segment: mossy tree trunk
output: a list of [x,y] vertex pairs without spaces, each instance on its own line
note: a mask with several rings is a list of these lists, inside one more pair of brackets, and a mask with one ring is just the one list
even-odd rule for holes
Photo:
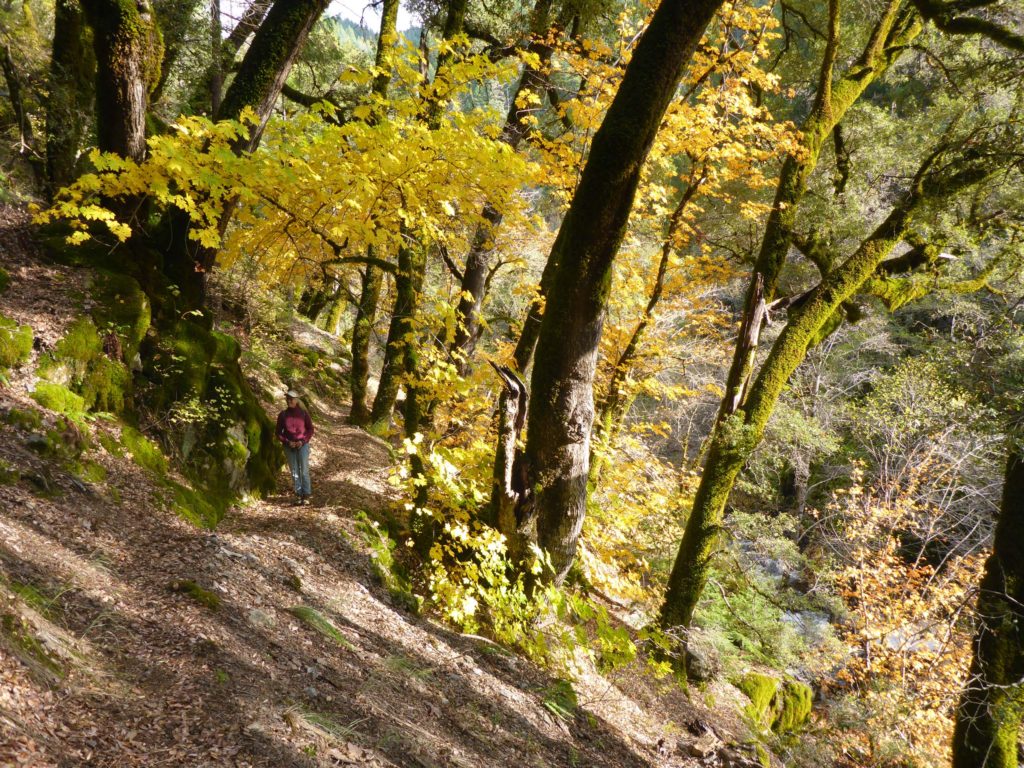
[[[414,331],[419,292],[424,282],[427,263],[425,247],[416,241],[415,235],[403,225],[400,239],[403,243],[398,253],[398,269],[395,275],[396,296],[378,389],[371,412],[370,421],[379,426],[389,424],[394,409],[400,377],[406,380],[406,395],[415,401],[412,406],[414,429],[410,433],[406,419],[407,437],[429,424],[432,409],[418,392],[413,392],[418,378],[418,356],[409,349],[417,343]],[[449,0],[442,38],[448,40],[463,32],[467,0]],[[421,117],[431,130],[436,129],[442,116],[442,103],[440,99],[427,105]],[[435,81],[444,71],[449,56],[443,55],[438,57]],[[413,474],[423,474],[417,470],[418,457],[413,458]]]
[[593,407],[592,387],[597,351],[606,311],[614,258],[624,235],[643,164],[683,72],[721,0],[699,0],[688,3],[663,0],[638,43],[618,91],[592,143],[590,154],[571,204],[553,246],[551,259],[558,263],[541,322],[532,375],[526,453],[536,509],[538,543],[550,555],[554,581],[563,581],[573,561],[584,517]]
[[1024,454],[1019,443],[1013,443],[1008,458],[1001,506],[994,536],[993,551],[986,563],[977,604],[978,623],[974,643],[974,652],[969,678],[958,707],[953,742],[953,768],[1015,768],[1018,764],[1018,743],[1024,711]]
[[370,370],[369,351],[383,280],[383,271],[367,264],[362,276],[360,296],[352,334],[351,350],[352,356],[350,379],[351,391],[351,408],[348,422],[357,426],[366,426],[372,418],[366,400]]
[[370,420],[373,425],[385,426],[389,423],[397,400],[397,395],[406,371],[407,359],[406,348],[415,345],[415,318],[419,291],[422,286],[425,266],[422,249],[404,246],[399,250],[397,269],[395,276],[395,298],[385,350],[385,355],[377,392],[371,411]]
[[803,361],[809,348],[818,343],[824,334],[835,328],[834,320],[844,304],[866,283],[907,232],[913,213],[925,199],[938,200],[981,182],[992,170],[980,165],[957,168],[951,163],[942,177],[930,173],[940,153],[936,152],[924,162],[909,190],[886,218],[846,261],[832,269],[815,288],[805,294],[793,310],[749,389],[742,407],[717,421],[710,438],[704,468],[670,577],[659,621],[664,628],[689,627],[709,574],[727,502],[738,475],[761,440],[770,417],[793,372]]
[[93,41],[96,60],[96,105],[98,146],[100,150],[115,153],[139,162],[144,158],[146,150],[146,120],[150,94],[159,79],[163,51],[161,35],[148,3],[125,0],[82,0],[81,4],[93,33]]
[[49,79],[46,122],[46,160],[48,191],[51,196],[60,188],[71,183],[76,176],[77,155],[82,143],[87,120],[92,111],[95,83],[95,57],[86,44],[85,18],[78,0],[56,0],[54,14],[54,31]]
[[[362,275],[361,288],[353,329],[351,352],[350,386],[352,401],[348,422],[357,426],[365,426],[371,422],[371,413],[366,404],[366,399],[370,372],[369,357],[370,342],[375,323],[383,280],[383,272],[371,264],[367,264]],[[399,6],[398,0],[384,0],[381,22],[375,57],[375,65],[379,71],[372,84],[373,92],[382,97],[387,95],[391,77],[386,68],[388,52],[395,44],[397,37],[397,17]],[[376,257],[375,249],[371,247],[368,252],[371,257]]]
[[[840,0],[829,0],[828,35],[813,108],[801,127],[803,151],[800,155],[787,157],[782,166],[773,206],[768,218],[746,297],[744,317],[754,317],[760,302],[771,303],[792,242],[799,205],[806,191],[808,179],[816,167],[822,150],[835,128],[868,87],[886,71],[921,31],[920,16],[903,0],[889,0],[872,30],[860,57],[837,79],[835,67],[839,51],[840,27]],[[728,375],[719,418],[724,418],[738,409],[744,399],[744,389],[750,378],[757,349],[756,340],[741,335]]]

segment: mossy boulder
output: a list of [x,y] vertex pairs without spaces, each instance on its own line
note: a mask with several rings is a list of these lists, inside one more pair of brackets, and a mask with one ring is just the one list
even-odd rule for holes
[[745,675],[736,682],[737,687],[749,698],[751,703],[746,707],[746,713],[758,727],[769,729],[778,734],[785,734],[795,732],[808,722],[812,708],[813,692],[808,685],[792,679],[782,680],[766,674],[752,672]]
[[0,374],[6,369],[19,367],[27,361],[31,354],[33,342],[33,333],[31,327],[27,325],[19,325],[12,319],[0,314]]
[[[63,385],[79,394],[83,398],[85,410],[124,413],[127,398],[132,386],[131,376],[126,366],[117,356],[111,357],[95,324],[90,317],[82,317],[75,321],[39,368],[40,375],[49,381]],[[113,347],[120,346],[118,341]]]
[[131,365],[138,355],[140,347],[152,323],[152,311],[150,301],[136,280],[126,275],[110,272],[100,271],[94,281],[92,288],[96,303],[92,311],[92,316],[99,328],[108,329],[117,334],[122,343],[123,359]]
[[162,331],[154,349],[148,350],[146,374],[151,383],[145,395],[148,408],[172,414],[172,424],[166,435],[175,453],[183,458],[186,474],[211,492],[213,497],[228,499],[246,491],[265,493],[275,488],[277,472],[283,461],[282,451],[273,436],[274,426],[253,393],[239,366],[241,347],[232,336],[207,329],[200,324],[183,318],[172,329]]
[[43,407],[66,416],[76,419],[81,419],[85,412],[85,399],[63,385],[47,381],[39,381],[31,394],[32,398]]

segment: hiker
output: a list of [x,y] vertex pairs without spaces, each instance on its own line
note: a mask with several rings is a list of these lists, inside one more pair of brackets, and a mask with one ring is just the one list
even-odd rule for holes
[[309,467],[309,441],[315,432],[309,413],[302,408],[299,402],[299,392],[290,389],[285,395],[287,408],[278,414],[276,433],[283,445],[293,480],[297,498],[296,505],[308,505],[311,494],[311,485]]

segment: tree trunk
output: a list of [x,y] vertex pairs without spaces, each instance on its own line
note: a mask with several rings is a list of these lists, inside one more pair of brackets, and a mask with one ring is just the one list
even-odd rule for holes
[[82,142],[84,127],[91,112],[95,85],[95,58],[85,44],[85,21],[81,7],[76,0],[57,0],[55,5],[54,32],[50,70],[46,125],[46,156],[48,191],[51,196],[60,188],[69,184],[75,179],[78,152]]
[[146,119],[149,95],[159,77],[163,50],[160,33],[153,18],[152,10],[146,2],[128,3],[117,0],[82,0],[82,7],[93,30],[93,40],[97,66],[96,101],[98,147],[101,151],[112,152],[140,163],[146,154]]
[[350,378],[352,402],[348,423],[358,426],[365,426],[370,423],[371,417],[370,411],[366,404],[366,399],[370,369],[369,362],[369,348],[374,326],[384,273],[371,265],[367,265],[363,273],[360,297],[353,329],[351,348],[352,357]]
[[611,281],[613,261],[625,231],[643,163],[684,70],[721,0],[700,0],[685,4],[667,0],[661,3],[636,48],[621,85],[594,140],[581,180],[553,247],[551,259],[558,263],[541,323],[532,377],[526,453],[535,499],[539,545],[550,555],[555,582],[563,581],[574,558],[585,509],[590,433],[593,416],[592,381]]
[[916,207],[926,198],[939,199],[977,183],[989,174],[983,168],[971,169],[940,182],[926,176],[937,153],[926,161],[913,185],[887,217],[847,260],[827,274],[792,311],[788,321],[769,352],[741,407],[716,423],[712,433],[701,479],[671,574],[660,618],[663,627],[689,627],[708,575],[726,505],[737,476],[761,440],[770,416],[790,377],[804,359],[808,349],[820,341],[822,329],[827,327],[842,305],[863,286],[905,234]]
[[162,96],[171,71],[183,48],[191,31],[194,11],[199,4],[199,0],[154,0],[154,10],[164,43],[159,76],[151,94],[151,103],[157,104]]
[[974,644],[974,654],[969,677],[957,711],[953,743],[953,768],[1015,768],[1018,764],[1018,742],[1024,707],[1024,459],[1019,444],[1012,444],[1007,463],[1001,508],[994,536],[993,552],[987,560],[977,605],[978,624]]
[[[223,100],[216,119],[237,119],[247,106],[254,110],[257,120],[248,135],[235,142],[234,150],[239,153],[254,151],[290,71],[312,28],[328,4],[330,0],[275,0],[255,35]],[[217,249],[203,247],[188,238],[190,220],[187,214],[175,210],[168,214],[167,226],[170,246],[166,262],[168,276],[179,288],[184,309],[204,309],[206,302],[206,276],[212,268],[217,255]],[[225,204],[220,227],[225,231],[230,221],[232,205]]]
[[37,148],[35,136],[29,115],[22,96],[22,86],[20,74],[17,70],[8,44],[4,46],[0,59],[0,67],[3,71],[8,90],[8,94],[18,127],[19,135],[19,154],[25,156],[33,172],[37,185],[41,188],[45,186],[46,180],[45,168]]
[[399,249],[397,271],[395,275],[395,300],[385,350],[385,355],[377,393],[371,410],[370,423],[379,428],[389,425],[395,405],[400,384],[406,369],[406,359],[405,350],[408,345],[416,343],[414,337],[415,332],[414,317],[416,311],[419,288],[422,284],[422,259],[415,254],[415,249],[404,246]]
[[[504,215],[488,203],[481,213],[486,223],[478,226],[466,260],[460,287],[460,297],[455,316],[455,331],[449,347],[461,375],[466,375],[476,342],[480,333],[480,314],[488,284],[494,235]],[[531,25],[532,42],[528,50],[539,57],[539,66],[526,64],[511,100],[501,138],[511,149],[516,149],[528,133],[528,128],[522,117],[520,103],[527,94],[543,95],[546,91],[547,76],[544,72],[551,58],[553,49],[547,40],[540,39],[547,31],[551,0],[537,0],[533,10]]]
[[[371,414],[366,404],[367,387],[370,372],[369,359],[369,347],[376,316],[384,273],[371,264],[367,264],[363,273],[360,297],[353,329],[351,348],[352,362],[350,372],[350,385],[352,401],[348,423],[358,426],[365,426],[371,422]],[[385,69],[388,49],[394,46],[397,35],[397,17],[399,6],[398,0],[385,0],[382,10],[382,16],[375,57],[375,65],[379,71],[373,82],[373,92],[382,97],[386,97],[391,77]],[[369,256],[376,257],[375,250],[370,247]]]

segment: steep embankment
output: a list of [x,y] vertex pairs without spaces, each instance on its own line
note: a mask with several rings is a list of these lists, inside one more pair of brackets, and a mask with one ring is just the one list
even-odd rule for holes
[[[0,299],[0,313],[32,327],[36,350],[0,391],[0,766],[530,766],[753,765],[726,749],[699,712],[677,692],[664,699],[632,681],[634,697],[602,678],[577,684],[578,704],[566,699],[564,686],[532,665],[481,638],[460,635],[405,611],[373,577],[373,557],[384,541],[356,513],[388,507],[390,452],[383,442],[343,424],[343,413],[323,402],[313,456],[314,506],[291,508],[283,476],[279,495],[232,510],[215,532],[196,528],[175,512],[167,480],[124,446],[122,427],[114,418],[68,421],[31,399],[39,351],[52,348],[75,319],[75,307],[88,300],[90,272],[46,263],[33,251],[23,216],[6,208],[0,226],[0,263],[13,278]],[[664,714],[670,704],[675,722],[690,723],[696,746]]]

